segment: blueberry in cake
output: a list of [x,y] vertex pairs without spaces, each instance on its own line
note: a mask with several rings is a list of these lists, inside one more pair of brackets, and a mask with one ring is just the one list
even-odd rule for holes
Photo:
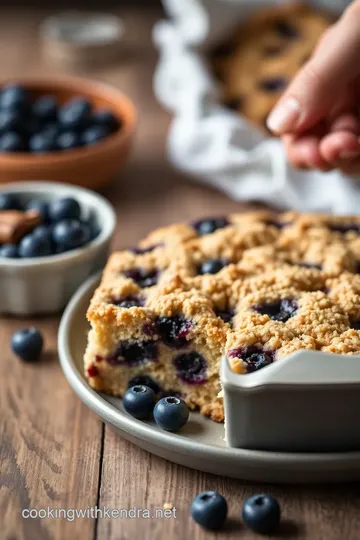
[[290,81],[301,67],[310,57],[321,35],[331,24],[332,18],[329,14],[300,2],[293,2],[280,5],[262,8],[234,30],[231,36],[224,42],[215,47],[210,56],[210,62],[219,81],[223,103],[229,108],[242,114],[255,124],[266,129],[265,122],[269,113]]
[[219,375],[220,356],[226,355],[234,372],[243,375],[265,367],[300,349],[318,350],[337,354],[360,354],[360,217],[335,217],[323,214],[274,213],[263,211],[209,219],[175,225],[156,230],[137,246],[112,255],[104,272],[102,280],[92,299],[87,318],[91,325],[85,357],[85,372],[92,388],[122,397],[128,388],[135,385],[146,385],[153,389],[158,399],[168,395],[180,396],[192,410],[196,408],[216,421],[222,421],[224,416]]

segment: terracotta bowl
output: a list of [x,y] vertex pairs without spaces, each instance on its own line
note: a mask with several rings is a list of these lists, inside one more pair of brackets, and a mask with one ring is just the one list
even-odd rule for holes
[[115,174],[121,167],[127,159],[131,147],[136,120],[136,110],[132,101],[115,88],[95,81],[73,77],[65,77],[57,78],[47,78],[15,79],[27,89],[35,97],[44,94],[50,94],[55,96],[60,104],[76,96],[85,97],[93,104],[94,108],[109,108],[122,122],[121,128],[98,143],[90,146],[77,148],[73,150],[52,152],[41,154],[34,154],[22,152],[0,153],[0,183],[4,183],[28,180],[36,180],[57,181],[75,184],[92,189],[99,189],[112,180]]

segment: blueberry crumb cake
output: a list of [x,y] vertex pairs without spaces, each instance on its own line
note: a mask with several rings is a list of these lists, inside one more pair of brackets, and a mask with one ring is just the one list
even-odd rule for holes
[[300,349],[318,350],[340,354],[360,354],[360,217],[335,217],[324,214],[272,213],[267,210],[215,218],[203,219],[193,223],[173,225],[156,230],[136,247],[112,255],[105,269],[102,280],[91,301],[87,316],[91,326],[85,358],[85,372],[92,388],[121,397],[130,385],[143,384],[151,386],[159,397],[170,394],[181,396],[191,409],[195,409],[217,421],[222,421],[224,416],[219,375],[220,356],[226,355],[234,372],[243,375],[262,368]]

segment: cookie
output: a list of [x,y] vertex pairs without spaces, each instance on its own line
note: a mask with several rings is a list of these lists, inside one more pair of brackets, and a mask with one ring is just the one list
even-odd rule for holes
[[259,10],[236,29],[228,40],[215,48],[211,54],[211,63],[217,78],[221,81],[222,102],[229,108],[242,114],[252,123],[266,129],[266,118],[291,80],[297,72],[310,57],[320,37],[333,21],[332,17],[323,11],[318,11],[307,5],[295,2]]

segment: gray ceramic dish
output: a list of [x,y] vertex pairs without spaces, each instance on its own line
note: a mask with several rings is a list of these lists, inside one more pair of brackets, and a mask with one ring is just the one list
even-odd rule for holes
[[248,375],[238,375],[230,369],[226,358],[222,358],[221,379],[224,392],[224,399],[226,422],[226,436],[229,446],[278,451],[308,451],[319,452],[360,450],[360,432],[357,427],[360,408],[360,357],[322,353],[318,351],[298,351],[290,356],[263,369]]
[[73,297],[65,311],[60,325],[58,345],[61,365],[70,384],[82,401],[94,411],[106,422],[112,426],[125,438],[143,448],[159,456],[179,464],[200,470],[226,476],[256,481],[289,483],[350,481],[360,479],[360,452],[304,453],[297,453],[270,451],[262,451],[227,447],[224,438],[224,426],[213,422],[197,413],[191,413],[189,421],[180,434],[172,434],[162,431],[150,422],[142,422],[134,419],[124,412],[121,400],[96,393],[88,385],[83,375],[82,360],[86,342],[86,338],[89,327],[85,317],[85,313],[94,290],[99,282],[99,276],[95,276],[86,282]]

